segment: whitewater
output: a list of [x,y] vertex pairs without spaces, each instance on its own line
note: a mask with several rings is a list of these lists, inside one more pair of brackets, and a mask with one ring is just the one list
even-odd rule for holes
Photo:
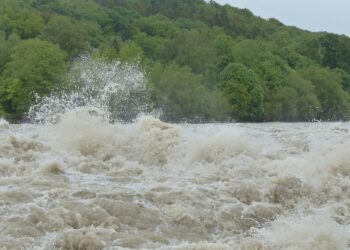
[[[176,124],[166,123],[151,115],[139,115],[131,122],[121,122],[107,114],[109,110],[105,106],[111,89],[121,91],[120,82],[135,83],[135,68],[95,64],[89,72],[102,72],[105,85],[97,87],[102,94],[87,95],[83,98],[84,92],[79,91],[63,97],[48,97],[30,111],[33,122],[22,124],[10,124],[4,119],[0,119],[0,249],[71,249],[75,250],[124,249],[225,250],[237,249],[248,250],[309,250],[350,249],[350,123],[266,123],[256,124],[242,123],[220,124]],[[140,89],[143,85],[141,76],[136,85],[130,83],[128,90]],[[133,114],[146,110],[134,105]],[[91,79],[84,69],[83,78]],[[118,106],[126,103],[116,102]]]

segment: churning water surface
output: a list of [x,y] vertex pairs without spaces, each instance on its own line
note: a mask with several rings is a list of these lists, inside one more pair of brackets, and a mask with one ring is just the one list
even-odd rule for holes
[[[264,249],[313,250],[350,249],[350,123],[331,123],[207,124],[203,125],[169,124],[150,116],[141,116],[132,123],[110,123],[97,111],[106,112],[99,104],[91,113],[91,107],[85,103],[94,103],[96,93],[81,105],[75,105],[77,92],[68,97],[47,99],[31,113],[38,124],[11,125],[4,120],[0,120],[0,249],[71,249],[75,250],[118,249],[228,250],[235,249],[253,250]],[[114,86],[134,74],[130,68],[113,68],[123,80],[109,81]],[[60,115],[52,117],[51,110],[61,110]],[[42,122],[49,118],[55,122]]]
[[113,124],[105,123],[81,109],[66,114],[60,123],[53,125],[10,125],[2,119],[0,126],[0,246],[5,249],[213,249],[348,249],[350,240],[350,153],[350,123],[306,124],[229,124],[179,125],[167,124],[151,117],[144,117],[131,124]]

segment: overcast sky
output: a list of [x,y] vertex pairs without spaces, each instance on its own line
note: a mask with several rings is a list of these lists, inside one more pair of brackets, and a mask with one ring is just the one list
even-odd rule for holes
[[301,28],[313,31],[326,31],[334,33],[350,35],[350,0],[214,0],[222,5],[226,3],[236,7],[249,9],[256,15],[265,18],[275,18],[287,25],[292,25]]

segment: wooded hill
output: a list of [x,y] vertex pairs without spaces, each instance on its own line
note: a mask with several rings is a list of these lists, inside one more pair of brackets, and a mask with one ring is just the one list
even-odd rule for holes
[[161,119],[178,122],[184,119],[195,121],[226,121],[232,118],[239,121],[296,121],[327,120],[348,120],[350,116],[350,38],[328,33],[314,33],[287,26],[274,19],[265,20],[255,16],[249,10],[235,8],[228,5],[222,6],[213,1],[207,2],[200,0],[0,0],[0,116],[19,121],[34,100],[34,95],[44,96],[60,89],[67,71],[77,56],[88,53],[107,61],[119,60],[127,62],[138,61],[147,74],[153,102],[164,111]]

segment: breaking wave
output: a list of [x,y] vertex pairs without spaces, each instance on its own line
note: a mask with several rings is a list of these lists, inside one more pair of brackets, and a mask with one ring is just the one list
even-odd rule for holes
[[64,89],[49,96],[37,98],[37,104],[32,106],[27,115],[30,121],[38,123],[54,123],[59,121],[63,115],[70,111],[80,107],[87,109],[92,113],[100,116],[104,119],[111,122],[122,121],[131,121],[137,117],[141,113],[149,112],[151,108],[151,103],[144,74],[137,64],[120,63],[120,61],[106,62],[101,59],[96,59],[89,56],[84,56],[75,61],[68,74],[64,85]]

